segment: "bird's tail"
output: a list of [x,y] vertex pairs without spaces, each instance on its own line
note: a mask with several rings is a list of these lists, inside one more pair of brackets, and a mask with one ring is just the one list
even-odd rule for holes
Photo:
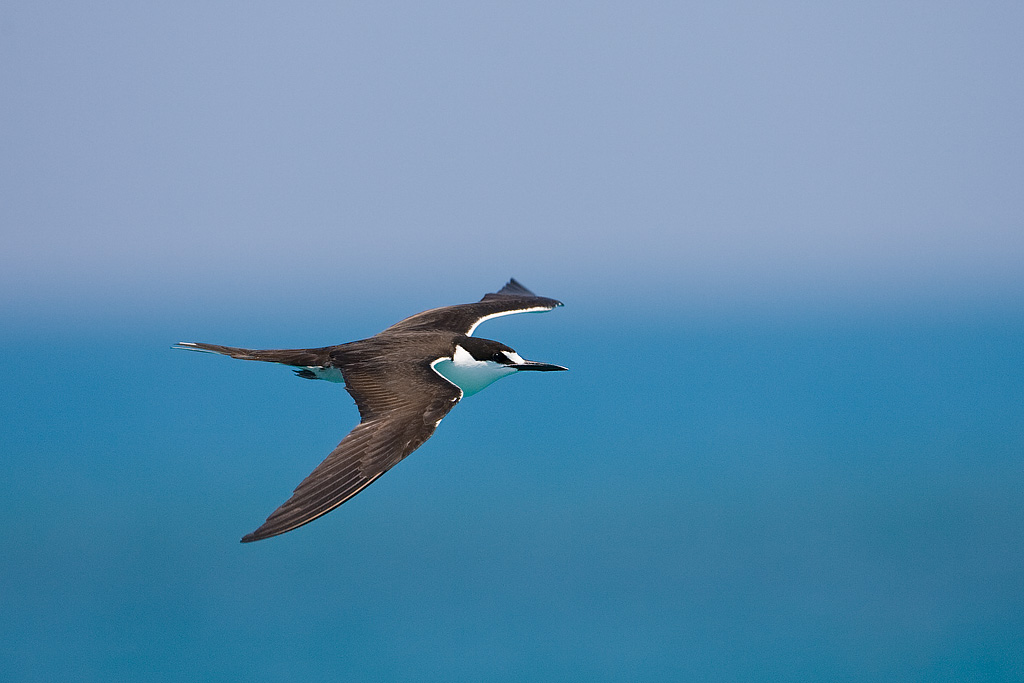
[[237,359],[273,362],[300,368],[319,367],[325,366],[329,360],[328,347],[308,349],[278,349],[256,350],[205,343],[189,342],[179,342],[171,347],[181,349],[226,355]]

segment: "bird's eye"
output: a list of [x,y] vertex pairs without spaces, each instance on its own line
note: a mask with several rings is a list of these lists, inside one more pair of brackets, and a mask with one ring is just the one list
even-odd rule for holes
[[492,355],[491,360],[498,363],[506,363],[508,360],[506,356],[501,352],[497,352]]

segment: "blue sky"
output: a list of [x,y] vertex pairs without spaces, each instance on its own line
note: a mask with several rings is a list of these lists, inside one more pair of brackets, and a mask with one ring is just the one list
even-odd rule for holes
[[458,300],[511,275],[567,298],[612,295],[625,304],[653,296],[684,307],[766,301],[1019,300],[1024,284],[1024,147],[1023,8],[1014,2],[706,3],[304,3],[301,7],[262,3],[35,3],[8,7],[0,32],[0,195],[4,249],[0,250],[0,307],[18,309],[157,308],[178,303],[301,300],[311,287],[329,297],[383,296],[428,281],[432,304]]

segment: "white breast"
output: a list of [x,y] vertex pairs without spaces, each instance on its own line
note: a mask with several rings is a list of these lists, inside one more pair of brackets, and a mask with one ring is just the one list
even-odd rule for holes
[[499,379],[515,372],[514,368],[491,361],[476,361],[468,351],[457,345],[453,358],[442,358],[433,362],[431,366],[437,373],[457,386],[463,392],[463,396],[468,396],[476,393]]

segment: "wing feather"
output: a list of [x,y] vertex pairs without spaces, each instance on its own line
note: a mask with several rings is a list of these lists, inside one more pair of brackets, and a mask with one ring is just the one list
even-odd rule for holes
[[272,513],[257,530],[243,537],[242,542],[252,542],[284,533],[310,522],[346,502],[419,447],[432,435],[438,423],[462,397],[460,390],[428,368],[413,368],[382,379],[379,372],[354,364],[344,370],[346,387],[358,405],[362,420],[314,470],[295,488],[292,496]]
[[388,328],[383,333],[420,330],[445,331],[469,335],[481,322],[492,318],[516,313],[548,311],[563,304],[559,300],[537,296],[513,278],[498,292],[486,294],[479,302],[442,307],[428,310],[409,317]]

